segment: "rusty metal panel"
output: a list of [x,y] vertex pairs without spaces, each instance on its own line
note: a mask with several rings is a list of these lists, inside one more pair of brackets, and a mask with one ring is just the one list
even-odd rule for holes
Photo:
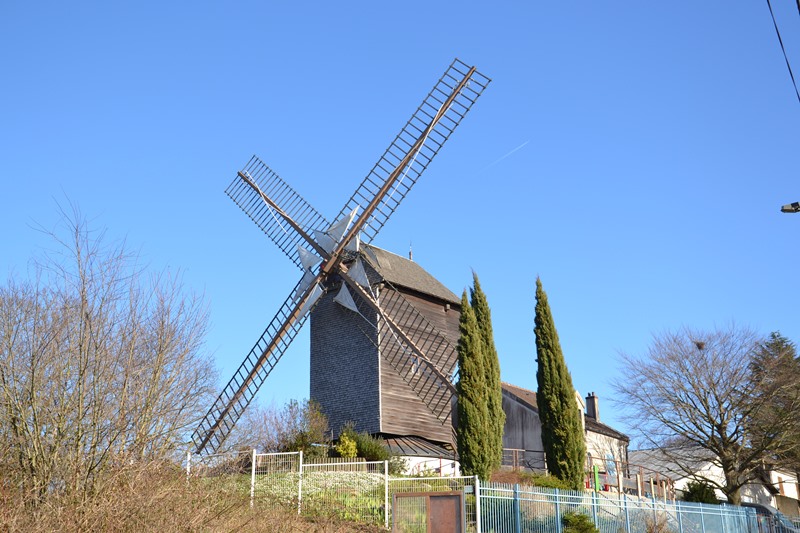
[[464,493],[460,491],[452,491],[450,492],[417,492],[397,493],[393,494],[392,515],[392,531],[396,533],[417,532],[423,529],[428,533],[465,533],[465,516]]

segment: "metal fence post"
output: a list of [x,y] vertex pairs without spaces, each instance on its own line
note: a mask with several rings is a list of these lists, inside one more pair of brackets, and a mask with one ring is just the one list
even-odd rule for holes
[[250,505],[251,509],[254,505],[255,489],[256,463],[256,450],[255,447],[252,451],[251,470],[251,476],[250,499]]
[[476,503],[476,533],[482,533],[481,514],[481,503],[480,484],[479,479],[477,475],[474,476],[474,480],[475,478],[474,487]]
[[513,508],[515,524],[515,533],[521,533],[521,515],[520,511],[519,490],[519,484],[515,484],[513,490]]
[[683,528],[682,517],[683,513],[680,507],[680,501],[676,501],[676,512],[678,521],[679,533],[683,533]]
[[623,494],[623,502],[625,517],[626,531],[627,533],[631,533],[630,517],[629,510],[627,502],[627,498],[625,494]]
[[597,492],[592,490],[592,516],[595,527],[599,527],[598,518],[598,505]]
[[299,466],[298,489],[298,516],[301,512],[302,493],[303,471],[303,453],[301,450],[299,453]]
[[388,531],[389,525],[389,503],[388,505],[389,498],[388,483],[389,479],[388,460],[384,462],[384,512],[385,522],[384,526]]
[[191,463],[191,450],[190,450],[188,451],[187,452],[187,456],[186,471],[187,483],[188,483],[190,479]]
[[704,533],[706,532],[704,518],[703,509],[703,505],[700,505],[699,507],[700,511],[701,527],[701,531]]
[[560,492],[558,488],[554,489],[555,501],[556,516],[557,532],[562,533],[563,531],[563,527],[561,513],[560,496]]
[[653,512],[653,519],[654,529],[658,523],[657,510],[657,500],[654,494],[652,498]]

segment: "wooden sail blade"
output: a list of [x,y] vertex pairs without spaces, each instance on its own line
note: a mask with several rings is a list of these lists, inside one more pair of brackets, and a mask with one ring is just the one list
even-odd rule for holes
[[246,357],[193,433],[192,438],[197,453],[214,453],[224,442],[267,377],[281,358],[303,325],[320,294],[319,282],[317,278],[298,299],[294,295],[300,283],[295,287]]
[[253,156],[228,187],[225,192],[299,268],[303,268],[298,251],[299,246],[319,254],[309,236],[315,231],[326,231],[331,224],[291,187],[257,157]]
[[[439,422],[444,425],[450,422],[451,405],[455,394],[455,388],[446,372],[451,372],[456,363],[449,360],[457,358],[455,351],[444,336],[440,333],[417,311],[406,300],[404,305],[394,298],[390,309],[397,314],[401,321],[397,321],[387,313],[383,306],[387,291],[382,294],[380,305],[370,293],[344,272],[342,276],[350,290],[352,300],[357,308],[356,312],[363,317],[378,313],[377,324],[367,321],[357,323],[365,335],[379,350],[384,360],[394,369]],[[429,355],[444,363],[450,370],[444,371],[433,363]],[[410,324],[414,324],[413,328],[406,329]],[[402,308],[403,313],[397,312]]]
[[456,347],[411,304],[401,293],[395,290],[384,290],[381,294],[380,305],[383,315],[391,318],[393,322],[398,325],[433,365],[445,376],[449,382],[454,384],[458,378],[458,359]]
[[362,241],[370,243],[408,193],[439,150],[456,128],[491,80],[457,59],[450,66],[387,149],[343,208],[336,220],[360,206],[364,208],[364,212],[359,214],[359,219],[344,240],[349,241],[352,236],[361,231]]

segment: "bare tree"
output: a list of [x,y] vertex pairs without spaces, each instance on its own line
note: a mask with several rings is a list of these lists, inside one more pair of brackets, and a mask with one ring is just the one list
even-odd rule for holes
[[303,451],[306,455],[317,456],[326,454],[329,440],[327,417],[322,413],[318,404],[312,400],[290,400],[280,409],[275,404],[249,409],[245,414],[242,421],[237,427],[232,441],[235,448],[256,448],[263,452]]
[[[731,503],[739,504],[741,487],[758,478],[760,469],[773,463],[775,458],[797,446],[797,426],[794,413],[800,405],[800,397],[784,393],[796,388],[795,376],[778,373],[773,360],[762,358],[762,372],[753,373],[751,364],[764,340],[751,330],[732,325],[724,329],[701,331],[688,328],[655,336],[648,350],[640,356],[622,354],[622,377],[614,384],[619,396],[618,403],[623,406],[625,419],[643,443],[655,448],[689,477],[700,462],[711,461],[721,468],[724,481],[707,480],[725,494]],[[782,396],[786,410],[775,411],[773,399]]]
[[64,215],[62,229],[51,234],[57,244],[54,250],[33,264],[31,276],[22,282],[11,278],[0,290],[0,440],[6,440],[0,456],[1,468],[39,501],[56,492],[84,498],[90,495],[103,473],[119,463],[163,458],[185,444],[189,433],[209,402],[215,379],[210,360],[201,350],[207,322],[207,310],[199,297],[184,294],[179,277],[164,274],[147,276],[122,245],[107,246],[103,234],[93,235],[76,208],[70,215]]

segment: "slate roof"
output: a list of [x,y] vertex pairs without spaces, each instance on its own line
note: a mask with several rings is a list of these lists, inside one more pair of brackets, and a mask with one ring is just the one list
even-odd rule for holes
[[[538,412],[538,406],[535,392],[508,383],[502,382],[502,389],[519,400],[522,403]],[[586,429],[590,431],[624,441],[629,442],[630,438],[626,435],[586,415],[584,419]]]
[[454,458],[454,452],[425,439],[420,437],[412,436],[403,436],[383,435],[382,437],[389,449],[395,454],[403,456],[412,456],[438,458]]
[[452,304],[460,305],[460,298],[458,297],[418,264],[408,259],[371,245],[361,245],[369,261],[376,269],[381,277],[394,286],[410,289],[419,293],[433,297]]

